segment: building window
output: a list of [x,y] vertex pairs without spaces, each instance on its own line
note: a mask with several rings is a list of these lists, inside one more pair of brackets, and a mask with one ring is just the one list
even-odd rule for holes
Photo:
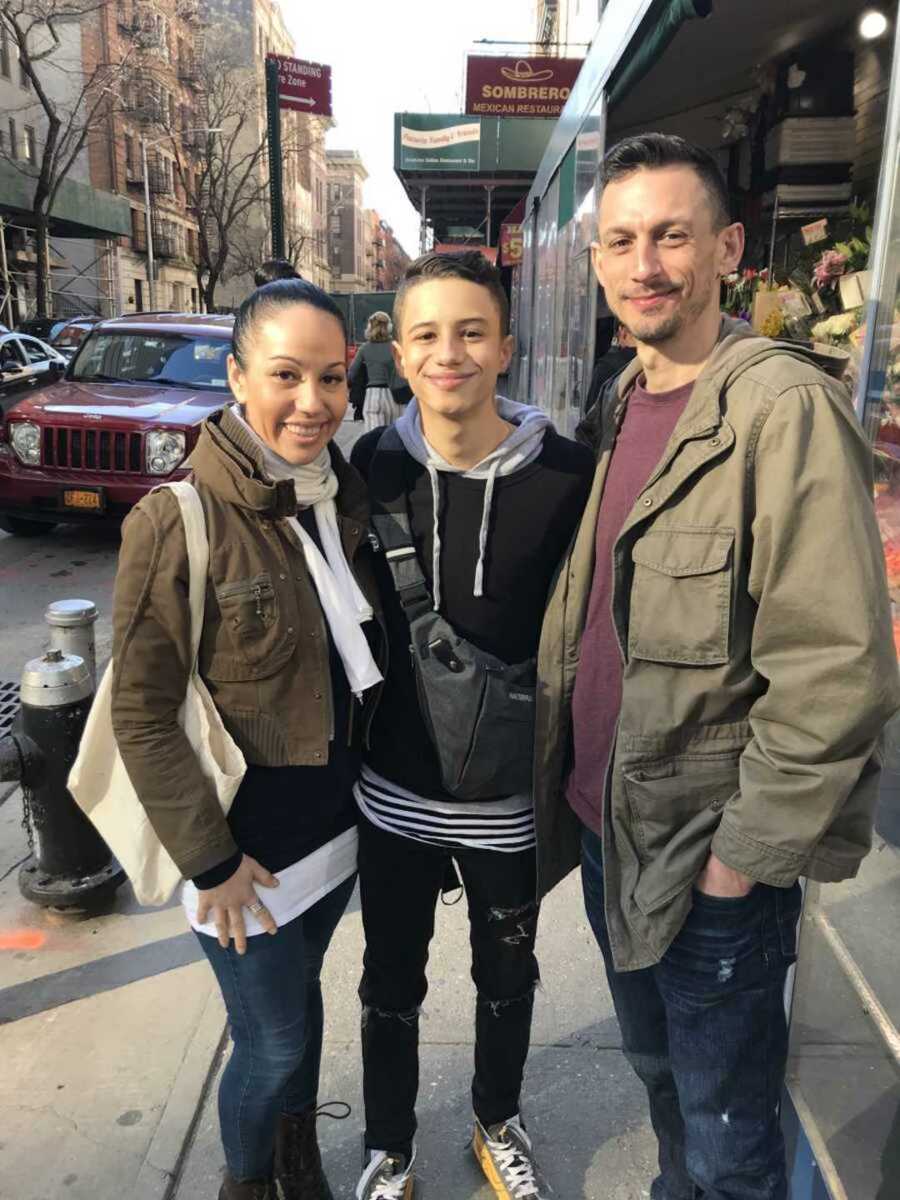
[[193,311],[199,311],[198,300],[198,292],[196,288],[192,286],[191,291],[191,306]]
[[135,148],[135,141],[133,136],[129,134],[125,134],[124,140],[125,144],[125,157],[126,173],[128,177],[133,177],[137,175]]
[[20,87],[25,90],[29,90],[31,86],[31,81],[20,54],[19,61],[19,79]]
[[27,125],[24,130],[24,142],[25,160],[33,164],[37,162],[37,150],[35,130]]
[[0,25],[0,74],[6,78],[11,78],[10,61],[10,49],[7,29],[5,25]]
[[144,280],[137,278],[134,281],[135,308],[139,312],[144,312]]
[[18,135],[15,120],[10,117],[8,121],[9,145],[9,155],[13,160],[19,157]]

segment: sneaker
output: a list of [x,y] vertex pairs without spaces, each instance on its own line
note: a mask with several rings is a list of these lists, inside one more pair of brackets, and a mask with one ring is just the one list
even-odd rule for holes
[[369,1157],[355,1192],[356,1200],[414,1200],[415,1192],[415,1180],[413,1169],[416,1157],[416,1152],[414,1147],[412,1155],[408,1163],[403,1155],[393,1154],[378,1150],[368,1150]]
[[507,1121],[486,1129],[476,1117],[472,1145],[475,1157],[497,1196],[503,1200],[543,1200],[551,1195],[551,1190],[541,1176],[535,1160],[531,1141],[522,1124],[520,1117],[516,1116]]

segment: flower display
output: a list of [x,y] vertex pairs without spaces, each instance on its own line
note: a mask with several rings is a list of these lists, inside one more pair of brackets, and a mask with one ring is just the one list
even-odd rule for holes
[[846,271],[848,262],[848,256],[836,250],[825,250],[813,268],[812,275],[813,286],[817,290],[833,289],[836,285],[838,280]]

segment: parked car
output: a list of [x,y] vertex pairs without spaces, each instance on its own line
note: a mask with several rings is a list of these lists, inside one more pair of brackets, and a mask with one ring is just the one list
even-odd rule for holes
[[85,337],[92,327],[100,322],[102,318],[95,316],[80,316],[60,323],[51,332],[50,344],[69,361],[73,358]]
[[51,339],[53,328],[59,325],[61,318],[57,317],[35,317],[19,322],[14,331],[47,341]]
[[23,537],[46,531],[59,522],[119,519],[147,492],[164,481],[186,476],[185,462],[196,441],[203,418],[224,406],[230,397],[226,371],[233,317],[135,314],[95,324],[60,382],[21,399],[8,410],[0,430],[0,529]]
[[60,352],[36,338],[13,332],[0,335],[0,409],[7,409],[22,392],[58,379],[66,369],[67,361]]

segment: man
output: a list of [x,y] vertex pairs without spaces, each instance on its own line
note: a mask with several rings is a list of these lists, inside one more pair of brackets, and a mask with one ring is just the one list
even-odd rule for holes
[[795,954],[801,875],[828,882],[853,876],[867,850],[878,779],[878,735],[900,702],[882,555],[872,504],[871,456],[843,386],[825,376],[803,350],[762,338],[719,313],[720,279],[739,265],[743,228],[729,220],[725,185],[712,157],[679,138],[649,133],[620,143],[605,156],[594,266],[610,307],[637,341],[637,360],[624,371],[597,424],[595,481],[583,521],[550,599],[540,653],[534,788],[541,895],[581,859],[586,910],[603,955],[627,1057],[646,1087],[660,1154],[652,1200],[785,1200],[787,1189],[779,1112],[787,1043],[782,987]]
[[[475,1155],[499,1198],[546,1197],[519,1108],[538,969],[534,951],[537,916],[531,777],[534,663],[549,586],[582,513],[594,468],[591,451],[557,435],[543,412],[496,396],[496,381],[509,363],[508,305],[497,271],[479,252],[425,255],[409,267],[397,295],[394,316],[396,362],[416,396],[392,428],[367,433],[354,448],[353,461],[368,479],[376,530],[387,553],[377,556],[388,626],[390,663],[357,794],[360,815],[359,870],[366,948],[361,986],[366,1158],[356,1200],[411,1200],[414,1183],[419,1010],[428,989],[425,972],[438,894],[455,883],[454,859],[466,889],[472,946],[472,975],[477,989],[473,1097]],[[478,657],[491,663],[480,698],[465,690]],[[494,736],[487,733],[495,701],[504,710]],[[509,740],[522,748],[501,768],[503,747]],[[392,531],[407,537],[405,547],[391,541]],[[410,655],[414,645],[424,647],[421,660]]]

